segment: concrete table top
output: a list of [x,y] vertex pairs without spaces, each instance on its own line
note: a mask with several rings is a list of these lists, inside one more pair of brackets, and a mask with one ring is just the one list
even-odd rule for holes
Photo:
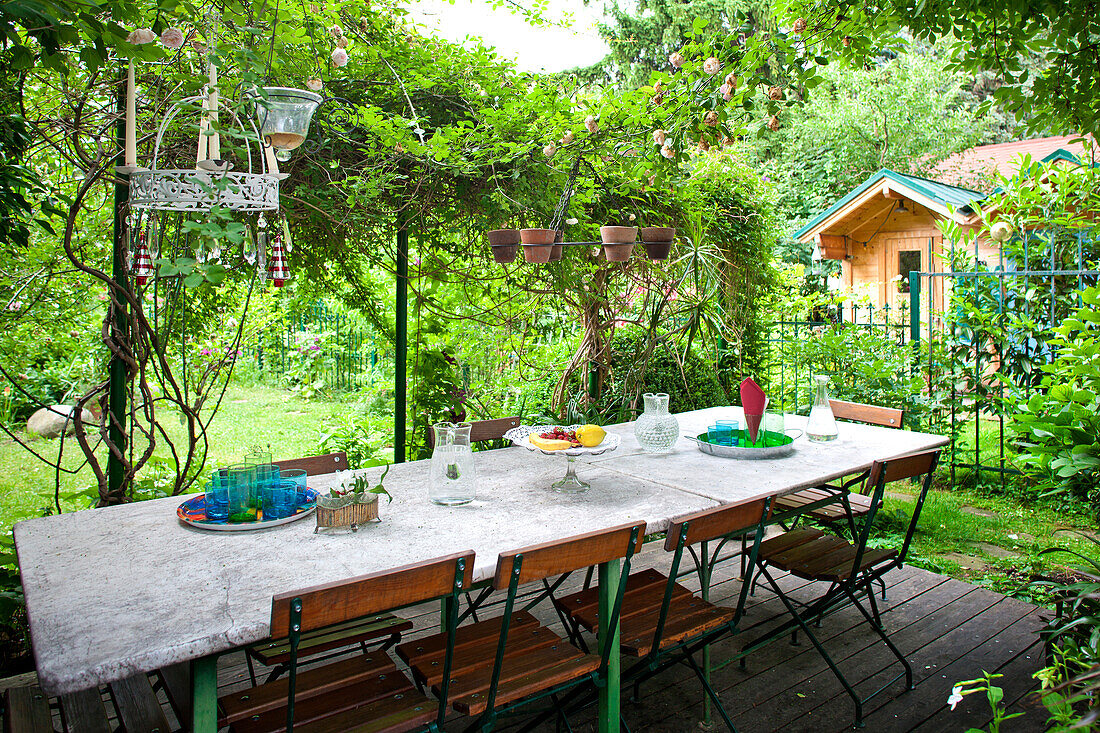
[[[14,527],[40,685],[50,694],[64,694],[268,638],[273,594],[392,568],[466,550],[476,551],[474,580],[491,578],[499,552],[635,521],[646,521],[648,533],[664,530],[670,517],[717,505],[714,500],[579,462],[577,474],[593,485],[587,493],[572,495],[552,491],[547,486],[565,474],[566,459],[511,448],[475,453],[480,482],[478,501],[459,507],[440,507],[427,501],[428,460],[394,465],[385,481],[394,501],[380,503],[381,523],[364,526],[355,534],[316,535],[314,518],[255,532],[209,532],[182,524],[174,514],[182,496],[22,521]],[[309,486],[325,490],[335,482],[332,475],[309,478]],[[368,475],[378,476],[382,469],[367,469]]]
[[[838,439],[823,443],[810,442],[804,435],[794,440],[795,452],[783,458],[767,460],[736,460],[704,454],[688,436],[698,436],[718,419],[738,419],[744,428],[743,414],[740,407],[717,407],[677,414],[681,435],[672,452],[658,455],[644,453],[633,435],[633,423],[612,426],[609,430],[622,435],[622,445],[617,451],[593,458],[594,465],[628,475],[651,478],[673,488],[702,495],[724,503],[759,497],[779,495],[818,485],[868,469],[872,463],[943,446],[950,442],[943,436],[838,421]],[[787,414],[784,427],[789,431],[803,431],[807,417]]]
[[[385,482],[395,500],[380,505],[381,523],[365,526],[355,534],[315,535],[313,517],[261,531],[233,533],[203,531],[180,523],[174,513],[183,496],[22,521],[14,528],[40,684],[49,695],[64,694],[259,641],[268,637],[271,599],[274,594],[396,567],[460,551],[476,552],[474,580],[490,578],[499,552],[631,522],[644,520],[650,533],[664,530],[673,517],[724,503],[791,491],[867,468],[872,462],[947,443],[937,436],[841,423],[839,441],[814,445],[802,438],[794,455],[773,461],[737,461],[705,455],[683,436],[669,455],[643,454],[628,423],[608,428],[624,437],[618,450],[578,461],[577,475],[593,485],[587,493],[568,495],[547,488],[565,474],[565,458],[515,448],[475,453],[479,477],[478,500],[462,507],[440,507],[427,501],[428,461],[394,465]],[[682,435],[697,435],[717,418],[741,416],[738,408],[715,408],[678,415]],[[332,475],[309,477],[311,488],[327,489],[336,482]],[[800,427],[799,418],[791,417],[788,427]],[[378,476],[382,469],[367,469],[368,475]]]

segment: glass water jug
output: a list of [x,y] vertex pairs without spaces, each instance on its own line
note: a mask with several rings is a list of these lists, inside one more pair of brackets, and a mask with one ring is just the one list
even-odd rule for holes
[[818,374],[815,378],[815,399],[807,422],[806,433],[809,440],[816,442],[823,442],[835,440],[838,436],[838,431],[835,419],[829,401],[827,386],[830,378]]
[[673,449],[679,437],[679,424],[676,418],[669,413],[669,395],[665,393],[645,393],[643,397],[644,411],[636,420],[634,428],[635,436],[643,451],[651,453],[667,453]]
[[477,476],[470,439],[471,423],[441,423],[432,426],[434,433],[435,445],[431,460],[429,488],[429,498],[433,503],[449,506],[464,505],[476,499]]

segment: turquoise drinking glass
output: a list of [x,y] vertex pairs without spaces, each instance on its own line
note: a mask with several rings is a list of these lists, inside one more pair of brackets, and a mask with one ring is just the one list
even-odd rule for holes
[[733,445],[734,435],[733,430],[729,425],[715,424],[708,427],[708,439],[710,443],[716,445],[729,446]]
[[297,511],[299,494],[295,482],[288,480],[276,480],[266,487],[263,493],[263,517],[264,521],[279,519],[291,516]]

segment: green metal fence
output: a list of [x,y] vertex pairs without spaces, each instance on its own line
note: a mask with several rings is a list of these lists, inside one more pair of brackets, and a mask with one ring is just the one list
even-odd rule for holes
[[[914,272],[910,274],[910,338],[917,346],[929,400],[939,403],[940,423],[952,436],[947,456],[954,482],[960,469],[971,472],[978,481],[990,475],[1004,487],[1008,476],[1021,473],[1013,466],[1010,434],[1005,425],[1012,415],[1004,400],[1010,392],[1027,397],[1041,385],[1042,367],[1055,356],[1049,344],[1054,328],[1080,306],[1080,291],[1100,281],[1100,272],[1089,256],[1095,249],[1095,233],[1079,232],[1067,239],[1064,233],[1028,232],[1013,249],[1019,260],[1010,262],[1002,251],[995,266],[982,269],[971,264],[980,261],[976,249],[969,266],[945,272]],[[942,289],[945,305],[942,313],[930,312],[932,293]]]
[[320,300],[297,312],[282,314],[247,346],[246,352],[264,381],[322,391],[351,391],[365,386],[370,376],[379,369],[392,369],[394,354],[384,339],[372,330],[363,326],[351,315],[333,310],[324,301]]
[[767,339],[769,358],[764,376],[774,405],[788,412],[807,413],[814,375],[823,371],[834,373],[841,365],[825,365],[807,357],[807,344],[829,327],[843,325],[876,331],[900,345],[908,342],[910,333],[908,306],[893,307],[851,303],[832,306],[816,310],[814,319],[778,321],[768,324]]

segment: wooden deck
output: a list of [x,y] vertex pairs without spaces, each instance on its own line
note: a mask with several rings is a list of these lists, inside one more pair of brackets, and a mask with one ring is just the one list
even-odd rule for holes
[[[1042,731],[1046,712],[1027,695],[1036,687],[1031,674],[1042,666],[1042,648],[1035,633],[1042,626],[1041,609],[976,586],[919,569],[907,568],[888,574],[888,600],[882,604],[884,624],[897,646],[909,657],[916,675],[916,690],[905,691],[901,680],[866,704],[866,730],[941,733],[985,726],[991,718],[984,695],[970,695],[951,712],[945,704],[954,682],[979,677],[983,670],[1002,674],[1007,706],[1027,713],[1010,724],[1012,731]],[[715,671],[711,680],[738,728],[743,731],[821,732],[850,730],[855,715],[852,702],[809,641],[801,637],[799,646],[782,639],[750,656],[746,672],[733,663]],[[632,702],[624,688],[623,716],[632,731],[661,733],[700,731],[703,692],[691,671],[677,666],[644,685],[640,701]],[[852,607],[825,618],[818,636],[860,692],[874,690],[902,669]],[[740,586],[736,557],[716,568],[711,595],[712,602],[733,603]],[[219,666],[219,687],[222,694],[249,685],[243,654],[223,656]],[[758,623],[783,610],[773,594],[760,588],[754,599],[745,624]],[[438,622],[438,605],[408,610],[404,615],[415,619],[419,634]],[[821,590],[786,575],[779,580],[795,599],[810,600]],[[667,566],[668,555],[653,545],[635,559],[634,568]],[[714,644],[711,663],[717,665],[750,637],[743,635]],[[572,716],[574,731],[594,731],[594,709]],[[534,612],[560,632],[554,611],[544,602]],[[563,586],[563,592],[580,585],[581,573]],[[682,581],[690,587],[698,582],[687,576]],[[461,720],[447,728],[462,731]],[[500,612],[497,605],[481,616]]]

